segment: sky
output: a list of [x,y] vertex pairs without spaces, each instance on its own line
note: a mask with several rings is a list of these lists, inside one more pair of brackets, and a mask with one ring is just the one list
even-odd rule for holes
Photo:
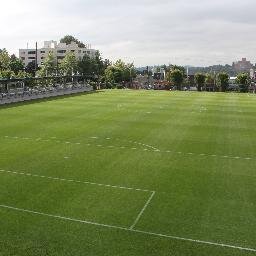
[[133,62],[137,66],[168,64],[203,66],[218,64],[229,64],[244,57],[255,63],[256,59],[256,0],[132,0],[126,1],[120,0],[0,0],[1,8],[0,22],[1,26],[0,33],[0,48],[5,48],[11,53],[18,54],[18,48],[26,48],[28,43],[31,49],[37,40],[40,46],[46,40],[58,40],[65,35],[69,34],[73,35],[83,42],[91,44],[93,48],[98,49],[104,57],[114,61],[120,58],[127,62]]

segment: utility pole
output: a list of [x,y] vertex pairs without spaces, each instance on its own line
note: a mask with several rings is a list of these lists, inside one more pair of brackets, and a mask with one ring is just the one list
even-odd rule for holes
[[216,71],[214,69],[214,90],[216,90]]
[[190,81],[189,72],[189,68],[187,65],[187,72],[186,70],[187,74],[187,86],[190,91]]
[[149,75],[149,66],[147,66],[147,75],[148,87],[150,82]]
[[36,41],[36,45],[35,58],[35,73],[37,70],[38,56],[38,51],[37,53],[38,49],[38,45]]
[[130,85],[133,89],[132,75],[132,68],[130,66]]

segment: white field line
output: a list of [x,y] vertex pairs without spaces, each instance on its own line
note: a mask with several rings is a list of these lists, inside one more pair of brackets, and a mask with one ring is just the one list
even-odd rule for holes
[[49,217],[62,220],[74,222],[91,225],[109,228],[112,229],[122,230],[130,232],[137,233],[159,237],[166,238],[183,241],[195,243],[199,244],[203,244],[211,246],[222,247],[239,250],[243,251],[256,252],[256,249],[239,246],[232,245],[221,243],[206,241],[175,236],[167,235],[159,233],[150,232],[139,230],[122,227],[117,226],[98,223],[84,220],[77,219],[61,216],[44,213],[25,209],[13,207],[11,206],[0,204],[0,208],[21,212],[48,217]]
[[[121,141],[134,144],[139,145],[143,147],[150,148],[152,150],[160,150],[155,147],[152,146],[147,144],[142,143],[135,141],[127,140],[116,138],[115,139],[111,138],[103,138],[103,139],[108,140],[112,140]],[[59,141],[57,141],[57,137],[50,137],[50,141],[49,139],[44,139],[44,140],[40,138],[36,138],[36,139],[25,137],[27,138],[20,137],[14,136],[16,137],[10,136],[3,136],[6,138],[16,139],[29,140],[34,140],[38,141],[41,140],[45,142],[53,141],[57,142],[62,142],[58,140]],[[92,139],[97,140],[102,138],[100,138],[95,136],[93,137],[89,137],[89,139]],[[73,143],[68,141],[62,141],[64,143],[69,144],[75,144],[79,145],[77,143]]]
[[[181,154],[191,156],[200,156],[216,158],[233,159],[239,160],[237,159],[246,160],[252,160],[256,158],[252,157],[246,157],[226,155],[222,156],[224,155],[210,154],[200,153],[184,152],[177,152],[168,150],[166,151],[160,151],[160,152],[176,154]],[[156,153],[156,150],[155,151]]]
[[[118,138],[113,138],[115,139],[111,138],[108,137],[104,139],[109,140],[114,140],[126,142],[139,145],[142,146],[155,150],[156,150],[158,149],[150,145],[142,143],[135,141],[122,139]],[[93,138],[99,138],[97,137],[90,137]]]
[[[106,146],[98,144],[98,145],[87,143],[75,142],[63,141],[52,139],[32,138],[26,138],[26,140],[29,140],[37,142],[50,142],[50,141],[58,143],[62,143],[68,145],[80,145],[93,146],[100,147],[105,149],[110,148],[131,150],[135,151],[135,150],[151,152],[164,153],[173,154],[177,154],[187,156],[204,157],[221,158],[225,159],[242,160],[253,160],[256,158],[254,157],[243,157],[239,156],[223,155],[212,154],[200,153],[186,152],[182,152],[167,150],[160,150],[151,146],[144,144],[136,142],[133,142],[134,143],[148,148],[138,148],[123,146],[110,145]],[[4,138],[15,139],[19,139],[24,140],[24,138],[20,137],[4,136]],[[131,142],[133,141],[125,141],[127,142]]]
[[98,183],[92,182],[82,181],[71,179],[67,179],[63,178],[46,176],[34,174],[23,172],[13,171],[9,171],[2,169],[0,169],[0,173],[6,173],[10,174],[27,176],[32,177],[47,179],[58,181],[69,182],[83,184],[100,186],[104,187],[121,189],[128,190],[140,191],[145,192],[152,192],[150,193],[154,192],[149,190],[144,189],[134,188],[122,186],[112,185]]
[[140,212],[134,222],[131,226],[130,229],[134,229],[134,228],[137,224],[144,212],[151,201],[155,194],[155,191],[153,191],[150,196],[149,198]]

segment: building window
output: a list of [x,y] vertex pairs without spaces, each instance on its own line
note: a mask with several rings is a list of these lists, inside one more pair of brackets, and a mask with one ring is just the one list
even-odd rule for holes
[[41,51],[41,54],[44,54],[45,52],[46,51]]
[[22,59],[24,62],[25,58],[26,57],[21,57],[21,61]]
[[36,51],[28,51],[28,54],[36,54]]
[[75,52],[75,50],[71,50],[71,52]]
[[57,56],[57,59],[60,60],[64,59],[64,56]]
[[58,50],[57,53],[61,53],[62,54],[66,53],[66,50]]
[[33,60],[35,60],[35,57],[28,57],[28,59]]

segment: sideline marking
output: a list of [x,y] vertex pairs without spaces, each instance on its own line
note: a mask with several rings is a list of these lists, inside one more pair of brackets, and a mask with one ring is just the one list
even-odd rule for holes
[[200,244],[204,244],[212,246],[223,247],[245,251],[256,252],[256,249],[226,244],[200,240],[193,239],[174,236],[157,233],[133,229],[111,225],[104,224],[93,222],[82,220],[66,217],[55,215],[24,209],[14,207],[6,205],[1,205],[0,203],[0,207],[3,208],[20,212],[30,213],[36,215],[44,216],[53,218],[58,219],[75,222],[92,225],[121,230],[137,233],[148,235],[177,240],[196,243]]
[[134,222],[130,227],[131,230],[134,229],[134,228],[140,219],[142,215],[151,201],[155,194],[155,191],[153,191],[150,196],[149,198],[140,212]]
[[2,169],[0,169],[0,173],[7,173],[11,174],[29,176],[34,177],[47,179],[54,180],[69,182],[84,184],[95,185],[99,186],[115,188],[129,190],[141,191],[146,192],[150,192],[152,193],[156,191],[154,191],[143,189],[127,187],[123,186],[111,185],[98,183],[92,182],[82,181],[70,179],[61,178],[57,177],[46,176],[35,174],[28,173],[24,172],[13,171],[9,171]]

